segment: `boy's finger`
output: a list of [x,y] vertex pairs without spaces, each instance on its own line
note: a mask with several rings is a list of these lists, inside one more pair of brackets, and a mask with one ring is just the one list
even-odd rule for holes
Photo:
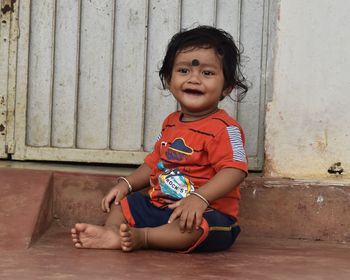
[[105,207],[107,210],[107,212],[110,212],[110,205],[112,201],[114,196],[107,196],[105,200]]
[[186,222],[186,228],[188,232],[192,232],[192,231],[194,224],[194,219],[193,214],[189,214],[187,217]]
[[107,212],[108,210],[105,205],[106,198],[103,198],[101,202],[101,207],[104,212]]
[[173,222],[173,221],[179,217],[181,213],[181,211],[179,211],[179,208],[176,208],[170,216],[168,222],[169,223]]
[[182,212],[180,217],[180,221],[179,224],[180,230],[181,232],[185,232],[186,228],[186,225],[188,217],[187,214],[186,214]]
[[106,198],[104,202],[104,206],[107,213],[108,212],[110,211],[109,204],[109,200]]
[[196,217],[196,229],[198,230],[200,227],[202,220],[202,216],[197,214]]
[[175,201],[177,202],[170,203],[168,206],[168,208],[173,209],[178,208],[176,207],[180,206],[180,201]]
[[167,199],[162,200],[164,201],[164,203],[168,204],[172,204],[175,202],[173,200]]
[[121,193],[119,192],[115,195],[115,199],[114,203],[115,205],[119,205],[120,203],[120,199],[121,201],[123,197]]

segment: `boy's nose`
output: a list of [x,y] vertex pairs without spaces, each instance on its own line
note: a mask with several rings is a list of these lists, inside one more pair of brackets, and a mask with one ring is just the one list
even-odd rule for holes
[[188,82],[194,84],[199,84],[200,82],[199,74],[194,72],[190,75]]

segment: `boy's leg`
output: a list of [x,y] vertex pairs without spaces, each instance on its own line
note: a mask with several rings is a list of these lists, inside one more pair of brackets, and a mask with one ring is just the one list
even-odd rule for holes
[[155,249],[170,250],[185,251],[192,247],[199,239],[203,233],[203,229],[195,230],[195,229],[190,232],[181,232],[179,225],[179,220],[175,220],[172,224],[166,224],[158,227],[146,228],[132,228],[125,224],[120,225],[120,229],[121,249],[124,251],[132,251],[137,249],[146,248]]
[[110,213],[106,221],[105,226],[99,226],[90,224],[80,223],[76,224],[71,230],[72,240],[76,248],[84,248],[107,249],[121,249],[121,246],[119,234],[119,228],[122,223],[125,223],[125,219],[120,206],[118,205],[112,205]]
[[126,223],[126,220],[123,213],[120,205],[115,205],[114,202],[111,206],[111,210],[107,218],[104,226],[107,227],[114,228],[117,233],[119,234],[119,228],[122,223]]

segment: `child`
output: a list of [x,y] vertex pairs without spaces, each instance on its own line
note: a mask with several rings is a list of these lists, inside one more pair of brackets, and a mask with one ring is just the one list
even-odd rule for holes
[[[207,26],[200,26],[193,29],[175,34],[169,44],[166,55],[159,73],[163,86],[169,90],[180,105],[181,110],[170,114],[165,120],[153,151],[145,159],[144,163],[129,176],[118,178],[118,182],[101,201],[101,208],[110,214],[104,226],[79,223],[71,230],[72,239],[76,248],[120,249],[126,251],[149,248],[187,252],[196,251],[217,251],[229,248],[234,242],[240,231],[237,221],[238,209],[240,196],[239,185],[247,175],[247,159],[244,148],[244,136],[240,125],[223,110],[218,109],[218,102],[226,97],[235,88],[241,92],[238,98],[240,100],[248,90],[240,70],[240,54],[231,36],[222,30]],[[148,195],[136,192],[149,186]]]

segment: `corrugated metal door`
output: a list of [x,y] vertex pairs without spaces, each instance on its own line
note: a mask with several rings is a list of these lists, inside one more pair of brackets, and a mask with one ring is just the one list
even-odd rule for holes
[[19,2],[19,30],[16,77],[15,147],[11,158],[22,160],[43,160],[116,163],[141,163],[147,152],[151,150],[165,116],[178,108],[175,100],[166,92],[162,90],[157,72],[169,38],[181,28],[204,24],[217,26],[228,31],[243,44],[246,66],[244,71],[253,85],[243,103],[238,104],[228,99],[222,105],[228,112],[239,120],[246,132],[250,169],[261,170],[263,161],[262,128],[264,113],[264,66],[265,62],[264,29],[264,1],[258,0],[243,1],[235,0],[135,0],[128,1],[98,0],[34,0]]
[[[8,41],[10,30],[10,13],[3,13],[1,9],[0,20],[0,64],[0,157],[6,157],[6,117],[7,105],[6,107],[7,99],[7,95],[8,73],[8,50],[9,48]],[[3,8],[3,4],[1,0],[0,0],[1,8]]]
[[18,28],[16,14],[17,16],[17,7],[14,2],[7,0],[0,0],[0,5],[1,9],[0,16],[0,158],[7,158],[8,154],[13,151],[14,133],[14,114],[15,106],[16,58]]

